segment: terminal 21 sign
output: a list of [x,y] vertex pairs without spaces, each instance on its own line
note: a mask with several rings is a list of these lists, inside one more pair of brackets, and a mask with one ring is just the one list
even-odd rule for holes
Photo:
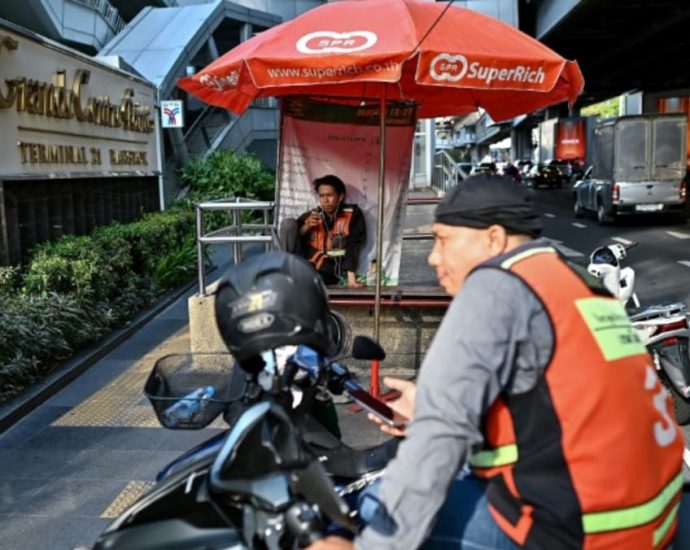
[[161,171],[158,163],[156,121],[154,114],[156,92],[154,86],[142,79],[100,63],[86,56],[18,30],[0,25],[0,126],[4,129],[0,136],[0,179],[59,177],[85,177],[123,175],[156,175]]

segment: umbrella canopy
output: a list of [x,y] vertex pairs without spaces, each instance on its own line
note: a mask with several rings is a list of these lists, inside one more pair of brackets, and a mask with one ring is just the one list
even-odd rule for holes
[[566,60],[536,40],[508,25],[474,11],[438,2],[419,0],[343,0],[327,3],[257,35],[229,51],[192,77],[179,79],[178,86],[205,101],[241,114],[255,98],[268,96],[309,95],[355,100],[378,98],[416,102],[418,116],[423,118],[471,112],[482,106],[497,122],[564,101],[573,102],[582,91],[584,80],[577,64]]

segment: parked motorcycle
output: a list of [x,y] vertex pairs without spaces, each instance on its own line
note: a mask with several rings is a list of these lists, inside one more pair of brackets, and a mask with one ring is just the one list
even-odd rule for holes
[[[356,513],[350,512],[347,502],[353,503],[358,493],[381,475],[383,469],[396,452],[397,440],[391,439],[372,449],[356,450],[346,445],[316,418],[312,411],[324,391],[362,396],[362,389],[343,364],[324,358],[305,345],[263,353],[263,367],[246,371],[242,398],[231,402],[224,399],[231,393],[228,370],[219,357],[174,362],[168,357],[158,361],[147,383],[146,391],[163,426],[179,427],[180,416],[170,412],[180,408],[192,411],[186,418],[187,427],[203,427],[234,407],[239,410],[229,431],[185,455],[166,469],[155,487],[114,521],[97,540],[94,550],[193,548],[218,549],[262,548],[269,550],[305,546],[337,528],[355,533],[357,529]],[[385,355],[379,345],[365,336],[354,340],[352,356],[358,359],[382,359]],[[192,395],[192,387],[208,394],[208,387],[214,387],[212,395]]]
[[686,306],[681,302],[642,307],[634,291],[635,273],[631,267],[621,267],[621,262],[637,243],[626,245],[615,243],[597,249],[592,252],[587,269],[589,273],[602,280],[606,288],[626,306],[632,301],[634,308],[628,308],[629,317],[640,339],[647,348],[653,358],[658,375],[672,397],[676,419],[680,425],[690,424],[690,358],[688,348],[690,340],[690,329],[688,323],[688,312]]

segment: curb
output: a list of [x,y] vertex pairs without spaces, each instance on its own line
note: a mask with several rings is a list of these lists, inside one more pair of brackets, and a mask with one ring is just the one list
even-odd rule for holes
[[136,316],[124,327],[116,330],[105,337],[92,346],[78,353],[57,369],[35,384],[20,395],[0,407],[0,435],[82,374],[98,361],[128,339],[137,331],[149,322],[165,309],[184,295],[197,283],[196,279],[183,286],[168,292],[150,307]]

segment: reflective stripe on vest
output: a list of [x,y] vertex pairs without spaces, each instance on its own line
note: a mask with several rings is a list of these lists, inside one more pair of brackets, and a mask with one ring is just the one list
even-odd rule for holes
[[517,462],[518,458],[518,448],[516,444],[512,444],[493,449],[476,452],[469,461],[472,466],[479,468],[491,468],[503,466]]
[[551,247],[535,247],[513,256],[501,263],[501,267],[504,269],[509,269],[514,264],[529,257],[542,253],[548,253],[557,254],[556,250]]
[[654,546],[656,546],[664,539],[675,520],[680,506],[680,502],[677,502],[662,523],[654,532],[653,541]]
[[[677,496],[683,485],[683,476],[682,471],[653,499],[643,504],[623,509],[584,514],[582,518],[584,533],[589,534],[630,528],[639,526],[659,518],[672,499]],[[661,540],[672,523],[678,508],[674,507],[660,527],[654,532],[655,544]]]

